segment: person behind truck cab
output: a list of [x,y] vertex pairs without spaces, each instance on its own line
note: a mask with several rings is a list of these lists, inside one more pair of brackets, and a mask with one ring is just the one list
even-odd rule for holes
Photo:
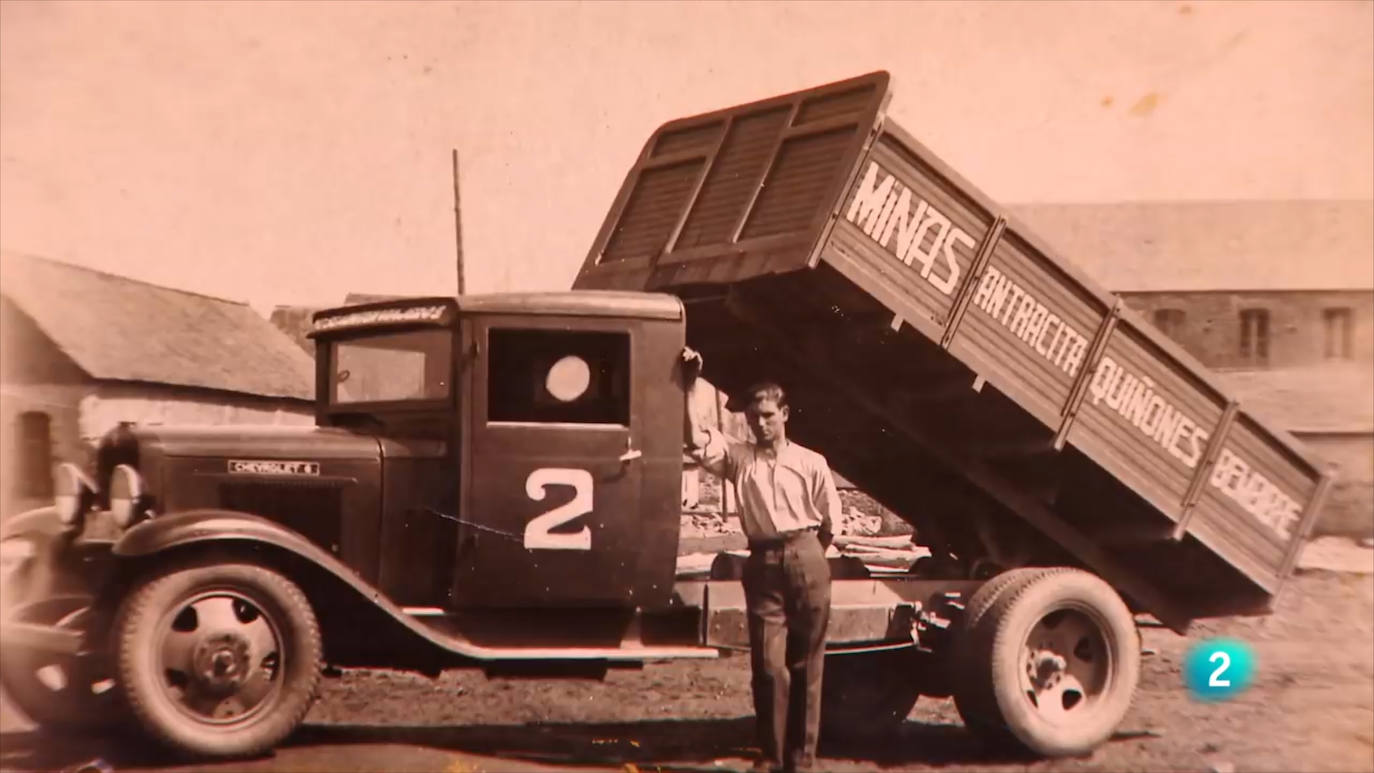
[[[750,549],[743,576],[751,654],[752,684],[762,770],[808,770],[814,766],[819,732],[825,636],[830,614],[831,576],[825,552],[833,538],[833,524],[842,512],[839,497],[825,457],[786,438],[789,413],[786,392],[777,383],[763,382],[744,393],[746,418],[755,443],[736,442],[713,428],[698,424],[687,402],[691,454],[706,468],[735,484],[741,511],[741,524]],[[702,356],[688,348],[683,353],[683,366],[689,392],[701,370]]]

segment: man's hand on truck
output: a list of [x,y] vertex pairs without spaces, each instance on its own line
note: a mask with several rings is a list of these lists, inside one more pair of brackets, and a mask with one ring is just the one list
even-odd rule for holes
[[702,355],[689,347],[684,347],[681,354],[681,377],[685,391],[684,408],[684,428],[689,452],[695,452],[705,447],[710,440],[709,431],[698,422],[692,408],[695,395],[695,388],[704,364]]
[[693,386],[703,369],[704,361],[700,353],[689,347],[684,347],[681,354],[683,384],[689,389]]

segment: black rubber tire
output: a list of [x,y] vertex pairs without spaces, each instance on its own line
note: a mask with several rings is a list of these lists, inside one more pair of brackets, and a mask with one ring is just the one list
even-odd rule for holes
[[[973,631],[968,656],[981,659],[987,671],[988,691],[969,692],[957,706],[968,727],[995,744],[1010,741],[1040,756],[1057,757],[1086,755],[1112,735],[1130,707],[1139,676],[1139,641],[1132,614],[1114,590],[1100,578],[1080,570],[1063,567],[1026,574],[1004,586]],[[1025,665],[1026,640],[1035,626],[1049,614],[1070,609],[1087,619],[1101,638],[1107,658],[1105,685],[1071,722],[1057,724],[1045,720],[1022,692],[1019,672]]]
[[1051,570],[1045,567],[1025,567],[1003,572],[990,578],[974,592],[967,603],[960,625],[961,631],[971,631],[976,629],[994,603],[1008,588]]
[[919,698],[920,692],[915,651],[907,649],[851,654],[837,654],[826,656],[822,687],[821,738],[826,744],[876,740],[894,734],[910,713]]
[[[319,627],[307,598],[294,583],[271,569],[249,563],[220,563],[198,561],[167,570],[134,587],[122,603],[113,630],[114,650],[120,688],[136,721],[152,738],[174,750],[199,757],[230,758],[260,754],[276,746],[300,724],[316,697],[322,666],[322,645]],[[239,720],[218,724],[200,719],[180,707],[165,687],[166,677],[158,672],[160,631],[167,616],[200,594],[226,592],[249,599],[276,629],[282,664],[274,679],[279,683],[255,710]]]
[[[79,661],[69,656],[15,648],[6,651],[0,661],[0,680],[5,696],[31,720],[45,730],[66,732],[75,731],[88,733],[109,730],[118,726],[127,716],[113,686],[97,694],[91,687],[107,678],[96,662],[88,660]],[[55,687],[38,677],[40,670],[53,666],[60,670],[64,683]]]
[[[112,685],[101,684],[114,676],[107,660],[94,656],[78,657],[15,646],[5,650],[0,660],[0,684],[6,696],[32,721],[45,730],[93,732],[116,727],[128,718]],[[37,599],[32,574],[43,570],[31,556],[8,568],[0,581],[0,610],[5,613],[4,622],[21,622],[45,625],[58,625],[82,631],[92,618],[90,606],[94,599],[71,596]],[[9,535],[0,543],[15,539],[24,539],[23,535]],[[110,688],[96,691],[96,685]],[[44,672],[48,677],[47,681],[39,675]]]
[[953,697],[957,708],[966,725],[986,738],[995,734],[995,730],[973,726],[990,713],[988,707],[992,701],[993,687],[989,668],[993,628],[984,624],[988,614],[997,600],[1034,578],[1053,570],[1042,567],[1029,567],[1009,570],[991,578],[978,588],[968,601],[956,633],[952,662],[955,673]]

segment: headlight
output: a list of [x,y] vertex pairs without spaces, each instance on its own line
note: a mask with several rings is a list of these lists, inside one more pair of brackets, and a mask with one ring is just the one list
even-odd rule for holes
[[80,468],[71,463],[61,463],[54,469],[54,478],[55,506],[60,522],[65,526],[71,528],[78,526],[81,516],[92,504],[96,491],[96,487]]
[[110,477],[110,511],[113,519],[120,528],[127,528],[142,516],[147,504],[144,481],[136,469],[130,465],[120,464],[115,467]]

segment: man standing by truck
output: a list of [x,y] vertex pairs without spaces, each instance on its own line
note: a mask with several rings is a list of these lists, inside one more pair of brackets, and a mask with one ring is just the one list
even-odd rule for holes
[[825,636],[830,612],[830,572],[825,552],[833,536],[833,523],[841,514],[840,500],[826,458],[787,439],[788,402],[784,389],[770,381],[755,385],[744,394],[746,418],[755,443],[736,442],[711,427],[698,424],[691,409],[691,392],[702,367],[702,356],[689,348],[683,353],[684,378],[689,391],[687,410],[690,452],[706,468],[735,484],[741,508],[741,525],[750,547],[743,578],[748,619],[753,692],[762,770],[808,770],[814,766],[819,733]]

